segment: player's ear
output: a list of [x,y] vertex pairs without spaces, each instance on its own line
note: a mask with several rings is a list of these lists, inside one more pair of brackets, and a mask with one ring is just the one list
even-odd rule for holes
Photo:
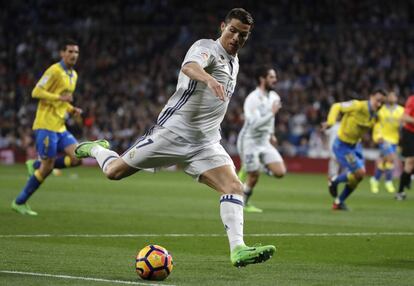
[[222,22],[220,27],[221,29],[221,33],[223,33],[226,26],[226,23],[224,22]]

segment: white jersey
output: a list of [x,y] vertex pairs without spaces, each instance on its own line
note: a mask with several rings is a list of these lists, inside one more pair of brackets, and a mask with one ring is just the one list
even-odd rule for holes
[[202,144],[211,144],[220,141],[221,137],[220,132],[220,125],[225,116],[230,98],[234,91],[236,84],[236,80],[239,69],[238,57],[229,55],[222,46],[219,40],[202,39],[194,43],[187,53],[183,62],[182,66],[190,62],[196,62],[208,73],[224,86],[226,95],[225,102],[221,101],[206,84],[192,80],[182,72],[180,72],[175,93],[170,98],[158,117],[157,124],[166,128],[185,139],[193,143]]
[[280,104],[280,97],[275,91],[263,92],[261,89],[257,88],[247,96],[244,105],[244,111],[245,121],[239,135],[239,141],[247,139],[253,139],[257,142],[267,142],[274,133],[275,117],[272,111],[272,106],[275,101]]

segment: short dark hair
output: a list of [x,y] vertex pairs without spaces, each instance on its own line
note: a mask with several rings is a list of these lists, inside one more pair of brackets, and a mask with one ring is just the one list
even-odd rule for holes
[[270,70],[275,70],[276,74],[277,77],[278,75],[278,74],[277,70],[272,67],[263,65],[256,68],[255,74],[255,78],[258,84],[260,84],[260,79],[261,77],[266,78]]
[[387,91],[384,89],[375,89],[371,95],[374,95],[378,93],[382,94],[383,96],[387,96]]
[[65,39],[60,42],[59,49],[61,51],[65,51],[67,47],[67,46],[74,45],[78,45],[78,44],[75,40],[68,38],[69,39]]
[[232,18],[233,19],[237,19],[240,20],[243,24],[247,24],[248,25],[253,26],[254,22],[253,18],[249,12],[242,8],[233,8],[233,9],[229,11],[225,18],[225,22],[226,24],[230,22]]

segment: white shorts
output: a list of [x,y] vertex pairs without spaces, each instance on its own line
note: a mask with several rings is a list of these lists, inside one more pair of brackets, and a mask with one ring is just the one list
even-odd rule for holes
[[269,142],[263,142],[262,141],[260,145],[256,140],[244,139],[240,142],[238,142],[238,149],[241,161],[246,171],[248,172],[259,171],[261,164],[266,165],[272,163],[279,163],[284,161],[277,149]]
[[222,166],[229,165],[234,169],[234,164],[232,160],[225,150],[219,142],[207,145],[194,144],[165,128],[156,125],[150,133],[142,137],[121,156],[124,161],[133,168],[142,169],[158,168],[178,164],[184,166],[184,171],[195,179],[199,179],[200,175],[207,171]]

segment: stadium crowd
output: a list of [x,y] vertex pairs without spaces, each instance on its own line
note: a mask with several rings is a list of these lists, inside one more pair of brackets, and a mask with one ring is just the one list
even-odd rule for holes
[[[80,44],[80,58],[76,67],[79,77],[74,103],[85,111],[81,119],[68,118],[67,126],[78,139],[107,138],[119,152],[125,149],[154,124],[158,113],[175,89],[176,80],[185,51],[197,38],[218,38],[217,25],[229,8],[242,5],[238,1],[198,2],[196,9],[190,1],[100,1],[100,6],[90,5],[88,1],[19,1],[10,1],[0,12],[0,128],[0,148],[10,147],[23,152],[34,145],[31,128],[37,103],[31,96],[31,91],[45,69],[59,59],[58,44],[62,37],[75,38]],[[319,126],[325,119],[332,102],[366,97],[374,88],[398,89],[402,104],[408,95],[414,91],[414,1],[389,2],[367,1],[297,1],[285,0],[273,5],[271,1],[247,2],[243,7],[250,11],[255,18],[255,26],[247,46],[240,55],[240,70],[237,88],[222,126],[224,144],[230,153],[236,153],[236,137],[243,123],[242,108],[244,99],[255,87],[254,72],[256,65],[265,64],[277,67],[279,74],[278,92],[282,99],[283,107],[277,116],[276,131],[281,153],[287,156],[318,156],[326,154],[326,139]],[[373,146],[368,136],[364,142],[366,146]]]

